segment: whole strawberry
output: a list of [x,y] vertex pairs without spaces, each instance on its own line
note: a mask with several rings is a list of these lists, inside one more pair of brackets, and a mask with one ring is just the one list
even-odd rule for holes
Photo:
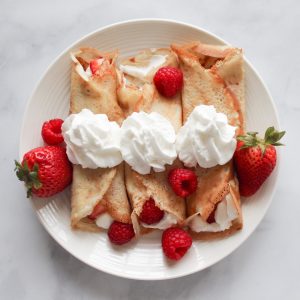
[[46,146],[33,149],[24,155],[22,163],[15,161],[15,168],[16,174],[19,180],[24,181],[27,189],[27,197],[29,197],[33,194],[39,197],[49,197],[65,189],[72,181],[72,166],[67,157],[65,148],[57,146]]
[[280,132],[276,131],[274,127],[269,127],[265,133],[264,139],[257,137],[257,132],[249,132],[245,135],[238,136],[237,148],[234,155],[234,161],[237,174],[239,181],[240,195],[247,197],[253,195],[270,175],[275,167],[277,156],[275,146],[283,145],[278,141],[285,135],[284,131]]

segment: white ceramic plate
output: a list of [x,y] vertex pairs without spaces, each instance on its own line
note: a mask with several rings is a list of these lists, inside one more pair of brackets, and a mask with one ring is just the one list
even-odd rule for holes
[[[112,247],[107,240],[106,233],[95,234],[83,232],[72,231],[70,227],[70,203],[69,190],[47,200],[37,199],[32,200],[33,206],[41,222],[48,232],[59,244],[73,255],[87,264],[102,271],[122,277],[149,280],[159,280],[184,276],[207,268],[225,257],[242,244],[254,230],[261,221],[269,206],[276,186],[277,174],[277,168],[258,193],[253,198],[243,201],[244,229],[233,236],[222,240],[207,242],[195,241],[187,255],[180,261],[176,263],[169,263],[162,254],[160,243],[160,233],[155,233],[145,236],[136,242],[124,247]],[[69,52],[82,46],[91,46],[106,51],[119,48],[121,55],[130,55],[144,48],[169,46],[173,42],[182,43],[200,39],[203,43],[220,44],[226,43],[214,35],[194,26],[167,20],[135,20],[116,24],[100,29],[82,38],[61,54],[50,66],[38,84],[28,103],[23,122],[23,126],[20,141],[20,156],[30,149],[43,144],[40,134],[41,126],[45,120],[56,117],[64,118],[68,115],[70,84],[70,61]],[[247,127],[253,131],[263,132],[270,125],[278,126],[278,117],[271,97],[262,81],[250,63],[246,60],[245,68],[246,72],[246,113]]]

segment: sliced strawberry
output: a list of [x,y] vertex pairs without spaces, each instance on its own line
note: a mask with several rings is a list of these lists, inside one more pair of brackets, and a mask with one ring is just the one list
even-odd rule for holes
[[98,71],[99,67],[98,59],[94,60],[93,59],[90,63],[90,68],[93,75]]
[[98,203],[94,208],[94,209],[90,215],[88,215],[88,218],[92,220],[94,220],[100,215],[106,211],[106,208],[100,203]]

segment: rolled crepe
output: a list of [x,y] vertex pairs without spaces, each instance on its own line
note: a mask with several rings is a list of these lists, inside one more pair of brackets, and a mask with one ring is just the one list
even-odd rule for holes
[[[171,47],[178,55],[180,67],[184,76],[184,85],[182,93],[183,121],[185,122],[195,107],[201,104],[209,105],[213,105],[217,111],[226,114],[230,124],[237,127],[236,134],[243,134],[245,122],[244,75],[242,49],[225,46],[215,46],[202,44],[199,42],[194,42],[186,45],[172,45]],[[202,239],[210,239],[218,237],[223,237],[233,233],[237,230],[242,228],[242,216],[240,198],[237,181],[234,174],[233,165],[232,160],[226,164],[205,169],[198,166],[194,169],[198,178],[198,186],[196,192],[187,198],[187,217],[186,224],[194,229],[193,234],[195,238]]]
[[[93,212],[96,205],[100,204],[103,211],[107,212],[114,220],[125,223],[131,223],[130,215],[131,211],[129,202],[127,196],[124,180],[124,162],[114,168],[103,168],[91,169],[83,168],[79,165],[74,165],[73,172],[73,181],[71,191],[71,226],[75,229],[80,229],[90,231],[97,231],[101,230],[94,221],[87,217]],[[78,113],[84,108],[88,109],[97,114],[106,114],[109,120],[121,124],[124,118],[124,114],[117,101],[116,89],[117,85],[115,66],[116,53],[102,53],[93,48],[82,48],[78,52],[71,55],[73,61],[71,75],[71,90],[70,113]],[[99,69],[98,74],[92,75],[87,72],[90,61],[100,58],[103,59]]]
[[[163,66],[178,66],[176,55],[170,49],[150,49],[142,52],[135,56],[121,62],[119,66],[118,77],[119,82],[118,89],[118,95],[119,101],[126,115],[130,115],[133,112],[143,111],[148,112],[156,112],[160,114],[170,121],[176,131],[181,127],[182,121],[181,94],[179,94],[170,99],[166,99],[157,92],[153,83],[153,76],[158,69]],[[126,164],[125,170],[125,178],[126,186],[133,210],[132,215],[132,221],[136,233],[144,233],[149,231],[149,228],[157,228],[155,224],[146,226],[140,222],[138,217],[142,210],[144,204],[150,197],[154,200],[156,205],[165,212],[165,216],[170,215],[175,218],[175,225],[181,225],[185,218],[186,214],[185,201],[174,193],[168,181],[168,173],[170,169],[181,166],[180,161],[175,161],[172,166],[167,166],[165,172],[153,172],[153,169],[150,174],[142,175],[132,170],[130,166]]]

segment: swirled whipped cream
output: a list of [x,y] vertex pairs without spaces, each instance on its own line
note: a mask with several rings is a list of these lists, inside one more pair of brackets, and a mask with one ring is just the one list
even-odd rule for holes
[[199,215],[194,216],[189,223],[190,228],[195,232],[216,232],[223,231],[230,228],[232,224],[232,221],[238,217],[238,213],[235,205],[231,195],[227,194],[223,200],[218,204],[215,213],[215,222],[209,224]]
[[173,214],[166,212],[164,212],[164,215],[162,219],[158,222],[154,224],[149,225],[142,222],[141,223],[143,226],[144,227],[158,229],[163,230],[168,228],[172,226],[173,225],[177,224],[178,220],[177,219]]
[[99,167],[104,168],[116,166],[122,162],[122,158],[120,150],[120,137],[121,131],[119,125],[115,122],[110,122],[105,114],[95,114],[87,109],[83,109],[80,113],[72,114],[66,118],[62,126],[62,132],[67,148],[67,154],[70,161],[74,164],[79,164],[84,168],[89,168],[94,169]]
[[150,113],[140,112],[133,112],[123,123],[121,129],[121,150],[123,159],[136,171],[141,174],[149,174],[152,168],[157,172],[165,171],[165,164],[172,164],[176,157],[177,156],[175,146],[176,135],[173,127],[167,119],[155,112]]
[[209,168],[218,165],[223,165],[229,161],[232,157],[236,148],[235,127],[228,124],[228,120],[226,115],[222,113],[217,113],[213,105],[198,105],[192,112],[183,126],[179,131],[177,136],[176,147],[179,158],[187,167],[194,167],[197,163],[204,168]]

